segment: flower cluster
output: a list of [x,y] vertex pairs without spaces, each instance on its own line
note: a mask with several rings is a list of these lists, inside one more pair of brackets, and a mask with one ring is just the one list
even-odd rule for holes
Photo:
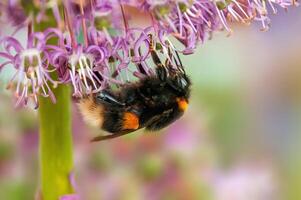
[[[0,4],[1,23],[11,24],[16,29],[12,35],[8,36],[2,31],[0,40],[2,47],[0,55],[5,61],[0,66],[0,70],[7,65],[11,65],[17,70],[9,83],[7,87],[13,89],[16,97],[16,106],[24,106],[30,99],[38,107],[38,96],[50,97],[55,103],[55,96],[51,90],[61,84],[73,84],[73,96],[80,97],[89,94],[98,92],[112,84],[120,86],[130,81],[134,77],[141,78],[153,74],[149,51],[150,40],[154,40],[156,50],[164,56],[168,56],[166,49],[171,48],[183,54],[191,54],[199,43],[203,42],[211,36],[214,31],[225,30],[232,33],[229,22],[235,21],[247,24],[253,21],[261,21],[263,31],[268,29],[270,21],[268,17],[269,11],[276,13],[276,6],[284,8],[297,4],[296,0],[151,0],[66,0],[32,0],[28,1],[22,0],[8,0]],[[126,10],[129,6],[143,11],[150,22],[142,27],[131,27],[128,22],[133,16]],[[16,31],[26,27],[28,34],[26,46],[22,46],[20,42],[13,36]],[[174,38],[182,45],[176,46],[172,44]]]

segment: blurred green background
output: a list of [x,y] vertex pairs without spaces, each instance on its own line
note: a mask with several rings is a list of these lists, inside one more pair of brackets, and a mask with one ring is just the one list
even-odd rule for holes
[[[75,105],[73,109],[73,126],[74,134],[76,190],[84,200],[114,199],[159,199],[166,200],[189,199],[234,200],[248,200],[301,199],[301,136],[300,131],[301,101],[301,13],[299,8],[293,8],[287,13],[279,9],[279,14],[272,17],[272,28],[267,32],[260,32],[258,25],[246,26],[232,25],[235,32],[231,37],[226,37],[226,33],[216,33],[211,40],[200,46],[195,54],[182,57],[186,69],[193,82],[192,96],[190,106],[185,116],[169,127],[158,133],[148,133],[143,131],[113,140],[90,144],[89,140],[100,133],[84,124]],[[38,141],[37,112],[29,109],[14,110],[9,92],[4,89],[11,73],[10,69],[5,69],[1,72],[0,115],[0,199],[13,200],[21,200],[33,199],[38,189]]]

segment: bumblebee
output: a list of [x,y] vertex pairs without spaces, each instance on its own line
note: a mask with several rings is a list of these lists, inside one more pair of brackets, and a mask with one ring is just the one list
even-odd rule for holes
[[[153,43],[151,38],[149,46],[151,57],[156,67],[154,75],[145,77],[137,82],[127,84],[121,87],[120,90],[115,91],[111,89],[107,89],[83,99],[79,103],[79,109],[83,116],[84,120],[94,126],[98,127],[103,130],[111,134],[96,137],[91,141],[100,141],[121,136],[143,128],[150,131],[157,131],[169,125],[182,116],[188,105],[190,94],[190,90],[191,82],[189,78],[186,74],[184,68],[177,52],[172,53],[169,47],[169,59],[162,63],[154,47]],[[137,64],[139,69],[142,69],[141,64]]]

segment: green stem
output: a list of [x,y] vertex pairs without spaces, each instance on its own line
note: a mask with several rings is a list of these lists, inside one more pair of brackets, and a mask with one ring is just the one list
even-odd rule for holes
[[[74,193],[74,191],[70,182],[70,175],[73,169],[73,152],[71,124],[71,93],[70,86],[65,84],[61,85],[59,84],[57,88],[52,89],[56,98],[57,103],[53,103],[49,98],[39,97],[39,116],[40,130],[39,147],[41,194],[43,200],[58,200],[63,195]],[[35,31],[42,31],[50,27],[56,27],[56,22],[50,8],[46,13],[48,20],[34,25]],[[34,8],[32,7],[33,3],[27,3],[29,6],[29,13],[36,13]],[[48,44],[56,45],[57,41],[53,38],[50,42],[48,39]],[[57,74],[50,74],[56,79]]]
[[52,103],[50,99],[41,97],[39,99],[40,139],[40,159],[41,181],[41,189],[43,200],[58,200],[61,195],[73,193],[73,190],[69,178],[71,172],[73,168],[72,139],[71,124],[71,108],[70,87],[65,85],[61,85],[54,89],[53,90],[57,100],[56,104]]

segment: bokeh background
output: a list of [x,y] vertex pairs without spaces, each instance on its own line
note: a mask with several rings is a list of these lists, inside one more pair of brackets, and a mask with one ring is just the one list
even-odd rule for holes
[[[219,200],[301,200],[301,57],[301,15],[300,8],[291,8],[288,13],[278,8],[279,14],[272,17],[272,28],[267,32],[261,32],[258,24],[247,26],[233,24],[234,34],[230,37],[226,37],[226,33],[214,33],[213,39],[200,46],[195,54],[181,58],[193,83],[192,94],[190,106],[185,116],[169,127],[160,132],[150,133],[142,131],[113,140],[92,144],[88,141],[101,132],[86,125],[81,118],[75,104],[73,108],[73,120],[75,160],[74,174],[76,181],[76,190],[84,200],[116,199],[129,200],[141,199],[158,200],[206,199]],[[30,109],[14,110],[10,93],[4,89],[12,70],[5,68],[0,75],[0,199],[11,200],[28,200],[33,199],[38,190],[38,124],[36,111]],[[18,37],[22,38],[25,34],[20,33]]]

